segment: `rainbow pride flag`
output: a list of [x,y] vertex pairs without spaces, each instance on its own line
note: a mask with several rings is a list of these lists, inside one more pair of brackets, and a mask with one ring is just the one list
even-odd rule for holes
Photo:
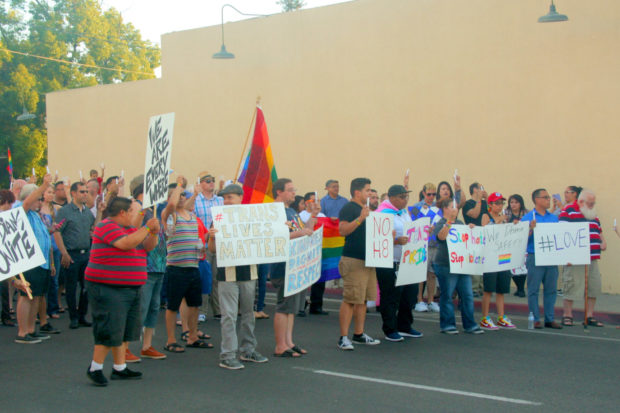
[[511,254],[502,254],[504,255],[499,255],[499,265],[507,264],[511,262]]
[[262,109],[257,107],[256,119],[252,144],[244,163],[244,168],[240,174],[239,182],[243,182],[243,187],[244,193],[242,203],[247,204],[265,203],[273,201],[273,183],[278,179],[273,159],[267,128]]
[[11,153],[10,148],[8,148],[8,163],[7,170],[10,176],[14,175],[13,174],[12,156]]
[[340,235],[339,230],[339,222],[340,221],[325,217],[317,218],[316,230],[323,225],[323,242],[322,249],[321,276],[318,282],[323,282],[342,277],[341,276],[338,267],[345,241],[345,238]]

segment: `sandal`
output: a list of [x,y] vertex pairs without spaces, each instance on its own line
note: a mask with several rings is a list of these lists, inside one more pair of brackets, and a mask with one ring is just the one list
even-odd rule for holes
[[270,316],[262,311],[258,312],[255,312],[255,319],[269,319],[270,317]]
[[194,342],[190,344],[186,344],[186,347],[191,348],[199,348],[208,349],[213,348],[213,344],[205,342],[205,341],[199,339]]
[[301,354],[296,352],[291,349],[288,349],[281,353],[273,353],[274,357],[289,358],[300,358],[301,356]]
[[[206,340],[211,339],[211,336],[201,331],[198,331],[197,335],[198,339]],[[188,339],[189,331],[186,331],[181,334],[181,338],[186,341]]]
[[185,350],[182,346],[175,342],[175,343],[166,344],[164,347],[164,350],[173,353],[181,353],[185,351]]
[[605,326],[604,325],[593,317],[588,317],[586,320],[588,326],[601,327]]
[[308,354],[308,352],[304,349],[296,345],[295,345],[290,349],[294,352],[299,353],[299,354],[304,355]]
[[562,316],[562,325],[565,326],[574,326],[573,319],[573,317],[564,316],[563,318]]

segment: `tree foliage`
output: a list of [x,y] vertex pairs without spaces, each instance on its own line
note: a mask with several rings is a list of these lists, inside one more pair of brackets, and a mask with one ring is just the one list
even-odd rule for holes
[[[47,162],[47,136],[45,126],[45,93],[60,90],[151,78],[155,77],[153,69],[160,65],[160,51],[158,46],[142,39],[138,30],[129,23],[124,23],[121,15],[116,9],[102,10],[98,0],[0,0],[0,156],[5,156],[8,146],[12,150],[14,177],[29,175],[31,168],[36,167],[39,176],[44,170]],[[116,69],[111,70],[67,64],[8,52],[8,50],[87,65]],[[0,174],[4,187],[8,181],[8,175],[6,171],[7,159],[0,159]],[[24,109],[37,116],[33,120],[17,121],[17,117]]]
[[305,1],[303,0],[279,0],[275,3],[281,6],[283,11],[286,12],[294,11],[300,9],[305,6]]

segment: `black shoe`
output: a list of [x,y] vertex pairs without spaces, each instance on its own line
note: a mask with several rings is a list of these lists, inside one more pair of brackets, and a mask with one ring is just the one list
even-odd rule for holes
[[69,328],[71,329],[75,329],[79,328],[79,324],[78,320],[72,319],[70,322]]
[[142,374],[143,373],[130,370],[127,368],[123,369],[125,370],[119,371],[113,370],[110,378],[113,380],[123,380],[140,379],[142,378]]
[[5,319],[1,321],[2,325],[8,327],[15,327],[16,324],[11,320],[9,319]]
[[306,312],[302,310],[300,310],[299,312],[298,310],[297,316],[300,317],[306,317]]
[[101,370],[90,371],[90,365],[87,370],[87,375],[92,381],[96,386],[107,386],[108,382],[108,381],[103,374],[103,371]]
[[311,314],[316,315],[329,315],[329,313],[328,312],[321,309],[312,309],[308,312]]
[[80,326],[87,327],[91,327],[92,325],[92,323],[87,321],[87,320],[83,318],[78,321],[79,325]]
[[215,317],[213,318],[220,320],[222,316],[220,315],[222,314],[217,314],[213,316]]
[[39,330],[41,333],[50,334],[59,334],[60,332],[61,331],[55,328],[48,322],[49,323],[47,323],[39,328]]

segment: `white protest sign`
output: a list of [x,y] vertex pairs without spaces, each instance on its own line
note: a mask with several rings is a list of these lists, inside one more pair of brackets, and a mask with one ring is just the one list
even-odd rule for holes
[[283,262],[287,260],[289,255],[289,229],[286,223],[287,219],[283,203],[275,203],[220,206],[212,207],[213,225],[218,231],[216,235],[217,265],[220,267]]
[[29,221],[23,208],[19,207],[14,209],[8,210],[0,213],[0,281],[4,280],[18,274],[44,264],[46,260],[37,241]]
[[390,214],[371,212],[366,220],[366,256],[365,263],[366,267],[370,267],[393,268],[393,260],[394,240],[393,236],[394,224],[394,217]]
[[168,179],[171,160],[171,154],[175,113],[169,113],[156,116],[150,118],[145,163],[143,208],[147,208],[167,200],[168,188]]
[[482,227],[477,227],[471,228],[466,225],[452,225],[446,240],[448,247],[450,266],[450,272],[456,274],[461,274],[482,275],[484,259],[482,245]]
[[525,265],[525,254],[529,232],[529,222],[520,222],[516,224],[511,223],[494,225],[489,225],[482,227],[483,239],[482,239],[484,259],[483,270],[485,273],[511,270]]
[[427,277],[428,259],[428,243],[431,229],[429,217],[424,217],[405,225],[404,232],[404,236],[409,236],[408,243],[402,246],[402,252],[395,286],[398,286],[419,283],[425,281]]
[[284,292],[285,297],[292,295],[306,289],[320,279],[321,275],[322,243],[323,239],[323,228],[322,226],[309,236],[305,236],[291,240],[290,243],[289,256],[286,265]]
[[590,264],[590,247],[589,222],[572,223],[562,222],[557,223],[545,223],[537,224],[534,230],[534,237],[535,259],[536,266],[551,265],[567,265],[565,264],[581,265]]

